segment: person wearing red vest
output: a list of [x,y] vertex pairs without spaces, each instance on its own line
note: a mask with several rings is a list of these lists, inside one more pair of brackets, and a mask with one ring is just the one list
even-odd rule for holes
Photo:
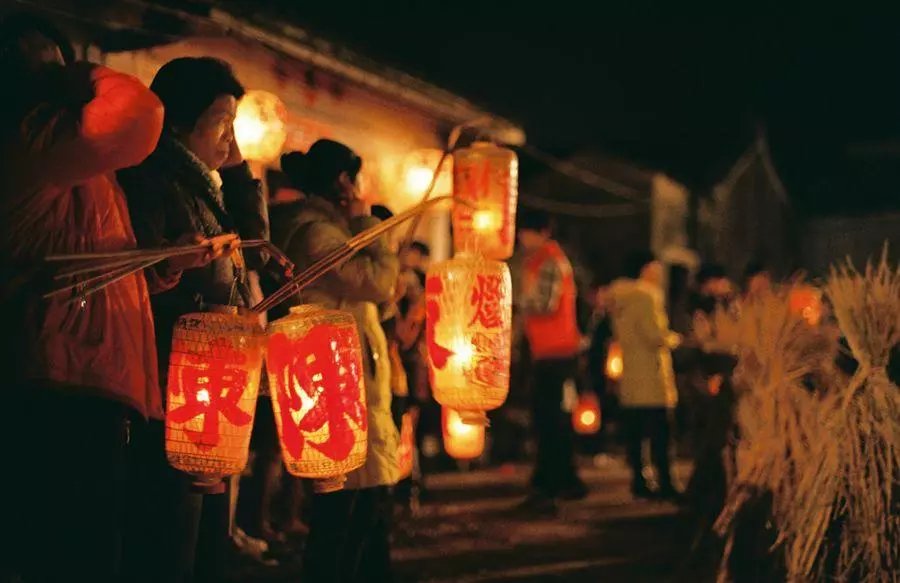
[[580,351],[581,337],[576,318],[576,286],[571,264],[558,243],[551,238],[550,216],[542,212],[526,210],[520,213],[518,239],[524,254],[522,281],[517,305],[521,313],[532,362],[533,423],[537,445],[537,458],[531,483],[532,493],[523,505],[539,509],[553,509],[556,499],[581,499],[587,494],[586,489],[575,468],[573,431],[569,415],[562,410],[564,385],[576,376],[576,359]]

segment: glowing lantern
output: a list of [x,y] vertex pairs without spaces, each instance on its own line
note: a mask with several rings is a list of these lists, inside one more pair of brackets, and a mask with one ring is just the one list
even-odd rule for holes
[[399,478],[401,480],[411,476],[413,467],[415,450],[414,428],[416,421],[416,414],[414,410],[410,410],[403,414],[401,422],[400,435],[400,442],[398,450],[398,456]]
[[321,492],[340,490],[345,480],[345,474],[361,466],[365,461],[367,445],[367,416],[360,342],[354,318],[349,313],[308,305],[292,307],[289,315],[270,324],[267,363],[273,408],[285,464],[289,472],[295,476],[317,479],[316,489]]
[[472,147],[459,150],[454,153],[454,195],[459,199],[469,202],[471,206],[455,204],[452,217],[455,248],[457,252],[477,251],[492,259],[505,260],[512,256],[515,240],[515,226],[518,189],[518,159],[513,151],[488,143],[476,142]]
[[287,136],[286,125],[286,110],[284,105],[276,95],[262,90],[251,90],[246,93],[239,103],[234,124],[235,139],[245,159],[266,162],[272,161],[280,155]]
[[456,410],[444,407],[442,411],[443,440],[445,450],[449,456],[459,460],[465,460],[477,458],[483,453],[485,444],[485,429],[483,425],[474,425],[465,423],[464,419]]
[[511,329],[511,282],[509,270],[504,263],[464,254],[431,267],[426,280],[426,338],[432,387],[435,399],[442,405],[455,409],[469,422],[486,422],[485,411],[499,407],[506,400],[509,384]]
[[789,294],[789,302],[790,310],[792,314],[801,316],[809,325],[814,326],[818,325],[822,315],[822,303],[821,292],[813,286],[801,285],[792,288]]
[[407,206],[418,203],[425,194],[433,179],[435,170],[439,170],[435,186],[431,193],[432,198],[452,193],[452,175],[453,159],[449,156],[445,158],[439,169],[438,164],[441,160],[443,154],[440,150],[432,149],[420,149],[412,152],[405,157],[403,164],[403,175],[404,189],[407,196]]
[[250,437],[256,408],[264,345],[264,339],[257,315],[239,314],[237,308],[217,307],[213,312],[187,314],[178,319],[174,330],[168,375],[165,438],[167,459],[172,466],[191,475],[199,482],[214,483],[229,475],[240,473],[247,464]]
[[579,401],[576,407],[573,408],[573,427],[576,433],[582,435],[589,435],[597,433],[601,426],[601,412],[598,401],[596,396],[592,394],[585,394]]
[[605,369],[606,376],[609,380],[616,381],[620,380],[622,378],[623,370],[623,359],[621,347],[618,342],[612,341],[609,345]]

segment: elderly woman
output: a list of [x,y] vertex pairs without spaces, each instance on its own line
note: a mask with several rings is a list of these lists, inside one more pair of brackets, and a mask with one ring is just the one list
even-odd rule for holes
[[[297,303],[313,303],[347,311],[355,317],[359,330],[363,353],[368,419],[368,454],[364,466],[349,474],[343,491],[315,495],[304,561],[304,581],[390,581],[389,519],[392,506],[389,489],[397,480],[397,453],[399,436],[391,415],[390,367],[385,335],[381,326],[377,304],[390,301],[399,270],[397,257],[389,250],[386,238],[382,238],[305,290],[295,299]],[[273,240],[301,270],[339,247],[353,235],[378,223],[357,191],[356,182],[363,161],[343,144],[321,139],[305,154],[295,152],[283,156],[282,167],[309,199],[272,208]]]
[[[226,62],[207,57],[174,59],[159,70],[150,87],[165,107],[163,133],[154,152],[140,166],[119,172],[119,181],[125,191],[139,246],[156,247],[179,240],[209,238],[219,242],[214,251],[232,246],[238,234],[246,238],[266,238],[268,234],[267,211],[259,181],[253,178],[236,145],[233,126],[238,102],[245,91]],[[163,450],[163,429],[160,423],[154,440],[146,445],[155,459],[146,482],[151,489],[145,520],[148,539],[145,550],[156,559],[141,561],[160,572],[148,578],[155,580],[188,580],[196,570],[196,578],[219,580],[228,539],[229,503],[223,483],[212,486],[193,484],[187,476],[167,466]],[[209,305],[247,306],[252,302],[247,270],[259,267],[263,257],[248,257],[246,267],[236,254],[230,253],[178,275],[165,264],[157,270],[158,277],[177,280],[171,289],[151,297],[159,356],[161,391],[165,388],[174,325],[181,315],[204,310]]]

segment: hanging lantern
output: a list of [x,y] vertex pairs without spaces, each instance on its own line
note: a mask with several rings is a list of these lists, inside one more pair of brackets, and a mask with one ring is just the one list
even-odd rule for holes
[[580,435],[591,435],[597,433],[601,426],[601,411],[597,397],[592,393],[588,393],[580,398],[578,403],[573,409],[573,428],[576,433]]
[[479,252],[491,259],[504,260],[512,256],[515,242],[515,226],[518,191],[518,159],[513,151],[484,142],[476,142],[469,148],[460,149],[454,153],[454,196],[472,205],[454,204],[452,219],[455,250],[459,252]]
[[605,372],[608,379],[613,381],[617,381],[621,380],[623,373],[623,357],[621,347],[617,341],[612,341],[609,345],[605,368]]
[[187,314],[178,319],[174,329],[167,384],[167,408],[165,427],[166,458],[173,467],[191,475],[199,482],[214,483],[227,476],[240,473],[247,463],[250,438],[256,407],[264,344],[264,339],[257,315],[240,313],[234,307],[217,307],[212,312]]
[[365,462],[367,443],[367,420],[361,347],[354,318],[349,313],[308,305],[292,307],[289,315],[270,324],[267,363],[273,408],[286,468],[294,476],[317,479],[316,489],[322,493],[341,489],[347,473],[361,466]]
[[414,428],[417,420],[416,410],[410,410],[402,415],[400,433],[400,443],[398,449],[398,454],[399,480],[403,480],[411,475],[413,470],[415,449]]
[[238,104],[234,125],[234,134],[244,159],[269,163],[280,155],[287,136],[286,108],[277,96],[269,92],[258,90],[252,90],[247,92]]
[[487,422],[484,411],[495,409],[505,401],[509,386],[511,330],[511,280],[508,268],[504,263],[464,254],[434,265],[428,272],[426,283],[426,338],[432,387],[435,399],[444,406],[457,409],[467,422]]
[[431,184],[436,170],[437,176],[434,188],[431,193],[432,197],[444,196],[452,193],[453,178],[452,174],[453,158],[448,155],[437,168],[443,156],[443,152],[436,149],[418,149],[405,156],[402,165],[404,192],[408,201],[407,207],[419,203]]
[[801,317],[811,326],[816,326],[820,322],[823,308],[821,291],[812,286],[806,285],[798,285],[791,289],[789,295],[789,305],[791,313]]
[[450,457],[459,460],[467,460],[477,458],[483,453],[485,445],[485,427],[481,425],[474,425],[466,423],[458,411],[443,406],[442,411],[443,441],[445,450]]

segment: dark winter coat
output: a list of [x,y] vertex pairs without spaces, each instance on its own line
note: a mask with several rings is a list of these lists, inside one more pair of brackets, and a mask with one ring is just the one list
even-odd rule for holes
[[[156,150],[141,165],[118,172],[118,178],[127,198],[139,246],[158,247],[172,243],[185,235],[196,234],[209,238],[228,233],[239,233],[245,238],[264,238],[269,233],[266,206],[259,181],[253,178],[246,164],[221,171],[222,189],[207,167],[170,134],[164,133]],[[178,285],[151,298],[157,335],[161,385],[165,387],[173,328],[178,318],[187,313],[202,311],[209,305],[229,305],[246,306],[249,298],[246,271],[231,257],[220,257],[205,267],[184,272]],[[243,211],[240,226],[237,215],[231,213],[226,203]],[[253,269],[259,267],[251,262],[247,267]]]

